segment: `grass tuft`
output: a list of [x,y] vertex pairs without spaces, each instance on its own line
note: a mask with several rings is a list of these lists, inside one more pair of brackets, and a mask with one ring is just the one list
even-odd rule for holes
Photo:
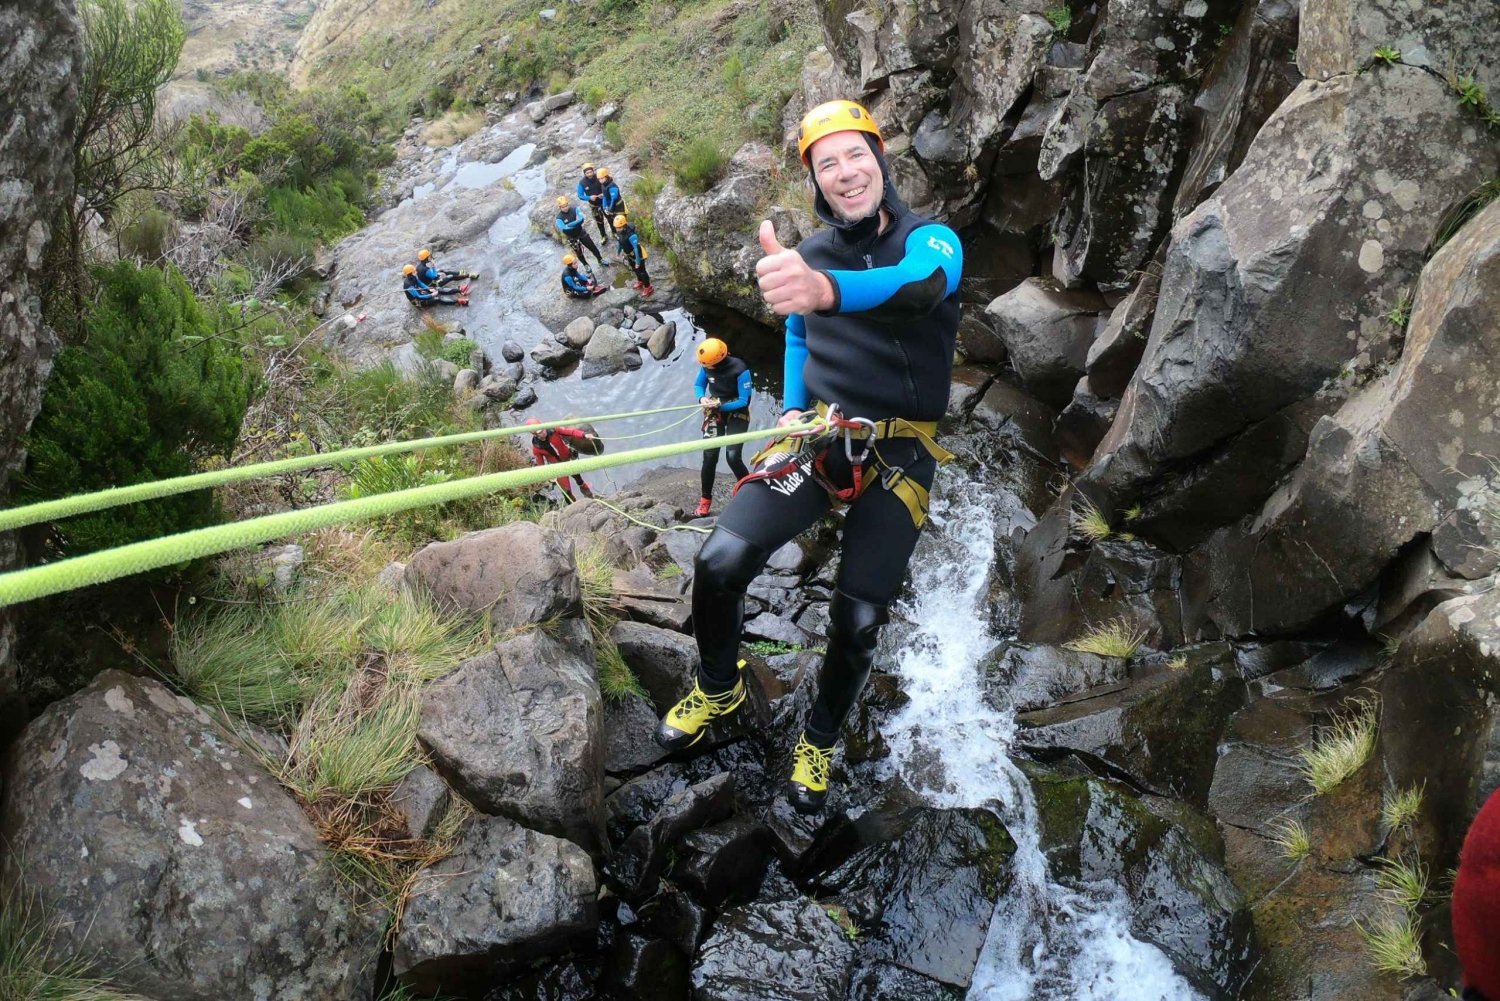
[[1326,793],[1354,774],[1369,758],[1373,751],[1377,732],[1378,705],[1370,701],[1362,701],[1355,704],[1352,711],[1336,716],[1332,723],[1324,728],[1315,743],[1300,752],[1301,762],[1300,769],[1317,794]]
[[1167,668],[1175,672],[1179,672],[1187,669],[1188,665],[1188,657],[1180,654],[1171,658],[1167,663]]
[[7,1001],[146,1001],[137,995],[112,988],[104,981],[90,975],[88,964],[82,961],[64,959],[53,953],[57,922],[47,917],[37,895],[17,882],[13,882],[0,892],[0,999]]
[[1092,542],[1108,539],[1112,533],[1112,528],[1104,515],[1092,501],[1084,497],[1081,509],[1073,512],[1072,526],[1082,537]]
[[1126,659],[1133,657],[1143,644],[1147,634],[1145,629],[1136,629],[1128,620],[1116,618],[1091,629],[1083,636],[1064,643],[1064,648],[1073,651]]
[[1419,786],[1412,786],[1402,790],[1393,790],[1388,792],[1382,806],[1382,820],[1387,830],[1393,831],[1407,827],[1415,821],[1423,807],[1425,788],[1425,782]]
[[1044,15],[1053,28],[1055,34],[1059,37],[1065,37],[1071,28],[1073,17],[1070,7],[1066,5],[1058,5],[1045,10]]
[[1403,911],[1396,915],[1379,918],[1372,925],[1358,924],[1368,956],[1375,968],[1380,972],[1394,974],[1403,978],[1426,975],[1427,970],[1420,946],[1420,933],[1410,913]]
[[631,697],[648,699],[649,695],[624,660],[617,646],[609,637],[607,631],[602,633],[596,630],[594,634],[598,683],[603,697],[611,701],[622,701]]
[[1377,859],[1380,867],[1376,877],[1376,883],[1380,890],[1406,911],[1413,913],[1428,897],[1428,875],[1419,860],[1408,863],[1400,859]]
[[1310,839],[1304,826],[1300,821],[1289,818],[1281,818],[1273,827],[1270,839],[1277,847],[1281,857],[1294,863],[1302,861],[1310,855],[1311,849]]

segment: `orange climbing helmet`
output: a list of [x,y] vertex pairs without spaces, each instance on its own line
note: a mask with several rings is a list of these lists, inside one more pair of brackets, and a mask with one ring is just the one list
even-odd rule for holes
[[698,362],[705,367],[713,367],[722,362],[729,354],[727,346],[720,338],[708,337],[696,347],[696,355]]
[[866,108],[856,102],[845,100],[834,100],[819,105],[808,112],[801,120],[798,136],[798,153],[804,164],[810,166],[809,149],[818,139],[837,132],[850,130],[866,132],[873,135],[883,153],[885,147],[879,128]]

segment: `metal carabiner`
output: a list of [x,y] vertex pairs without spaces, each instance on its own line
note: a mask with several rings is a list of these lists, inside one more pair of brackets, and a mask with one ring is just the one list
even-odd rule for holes
[[[877,427],[874,421],[864,418],[847,418],[844,430],[844,445],[846,457],[852,467],[863,465],[873,450],[876,439]],[[853,426],[865,427],[867,434],[863,439],[864,447],[856,457],[853,447]]]

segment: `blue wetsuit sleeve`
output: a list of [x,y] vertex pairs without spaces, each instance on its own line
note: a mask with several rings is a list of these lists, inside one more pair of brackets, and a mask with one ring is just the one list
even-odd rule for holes
[[805,410],[810,402],[803,377],[803,370],[808,357],[805,322],[801,315],[794,314],[787,317],[785,343],[783,410]]
[[917,227],[907,238],[904,258],[896,265],[861,271],[834,270],[826,272],[834,287],[835,305],[828,313],[867,313],[879,317],[894,319],[925,315],[958,289],[962,268],[962,247],[953,231],[939,223]]
[[707,394],[708,382],[708,375],[706,369],[700,366],[699,372],[694,386],[695,400],[703,399]]
[[565,274],[563,278],[564,283],[571,289],[575,291],[587,291],[587,285],[583,281],[581,277],[568,274]]
[[582,181],[580,180],[576,187],[576,194],[579,201],[587,203],[589,201],[589,197]]
[[738,397],[733,401],[724,403],[720,406],[721,411],[728,412],[743,410],[748,407],[751,399],[753,378],[751,370],[746,368],[737,379],[737,387]]

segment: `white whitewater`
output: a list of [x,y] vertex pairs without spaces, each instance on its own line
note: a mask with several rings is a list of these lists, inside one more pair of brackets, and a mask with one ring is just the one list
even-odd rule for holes
[[996,812],[1017,844],[1012,889],[997,905],[968,997],[972,1001],[1181,1001],[1201,998],[1157,947],[1132,937],[1123,890],[1109,885],[1076,890],[1052,881],[1040,842],[1038,811],[1029,781],[1009,757],[1017,728],[1012,715],[994,710],[984,700],[979,664],[995,644],[984,605],[995,551],[996,527],[1007,519],[993,493],[976,482],[948,483],[934,503],[932,522],[913,561],[912,596],[896,610],[909,629],[891,628],[894,664],[912,701],[883,729],[892,750],[890,764],[933,805],[949,808],[988,807]]

